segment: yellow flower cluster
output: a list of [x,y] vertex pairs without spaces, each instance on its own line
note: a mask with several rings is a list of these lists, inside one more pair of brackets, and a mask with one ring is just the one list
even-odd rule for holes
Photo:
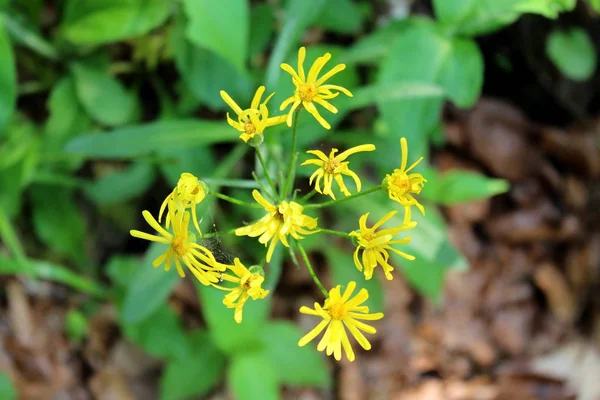
[[[382,184],[362,192],[361,178],[349,167],[349,157],[356,153],[376,151],[374,144],[362,144],[338,153],[338,149],[332,148],[327,156],[322,150],[308,150],[307,153],[315,157],[304,161],[301,166],[317,166],[307,183],[315,189],[301,200],[296,200],[293,188],[295,174],[297,121],[294,117],[304,108],[326,129],[332,128],[317,109],[316,104],[333,113],[339,112],[330,102],[341,93],[352,98],[352,93],[345,88],[326,83],[331,77],[345,69],[345,64],[338,64],[319,77],[326,64],[331,58],[329,52],[317,58],[305,74],[304,66],[306,51],[303,46],[298,52],[297,70],[284,63],[280,67],[290,74],[296,90],[279,106],[280,111],[292,106],[286,114],[274,116],[269,114],[268,104],[274,93],[263,99],[266,89],[263,85],[256,90],[249,108],[243,109],[224,91],[220,92],[222,98],[238,118],[226,117],[228,124],[238,131],[242,140],[254,147],[260,161],[265,163],[259,149],[266,129],[286,122],[289,127],[295,121],[292,140],[292,154],[286,174],[280,172],[279,190],[264,167],[271,190],[267,190],[257,181],[262,191],[253,190],[252,195],[257,204],[244,202],[219,193],[211,193],[221,199],[235,204],[265,209],[263,216],[256,221],[226,233],[255,238],[266,247],[265,261],[269,263],[279,242],[290,249],[290,237],[295,243],[294,249],[301,251],[309,273],[326,298],[323,304],[315,303],[312,309],[304,306],[299,309],[301,313],[319,317],[323,320],[299,341],[299,346],[304,346],[324,332],[316,348],[340,361],[344,352],[350,362],[356,358],[347,332],[367,351],[371,346],[364,333],[374,334],[376,329],[362,321],[381,320],[383,313],[371,313],[365,303],[369,296],[367,289],[360,289],[355,296],[356,282],[349,282],[343,291],[341,284],[327,291],[318,279],[300,242],[306,236],[321,232],[333,234],[351,239],[355,247],[353,258],[356,268],[363,273],[366,280],[372,279],[375,268],[380,265],[385,277],[392,280],[394,267],[390,263],[390,251],[410,261],[415,258],[393,246],[409,243],[411,237],[395,238],[399,233],[413,228],[418,224],[410,219],[413,205],[424,215],[424,207],[416,198],[426,181],[422,175],[412,171],[422,159],[418,160],[407,168],[408,150],[406,139],[400,138],[401,156],[400,168],[385,176]],[[158,235],[134,230],[130,230],[131,236],[167,245],[164,253],[153,261],[154,267],[164,264],[167,271],[174,264],[180,276],[185,277],[185,266],[201,284],[225,291],[223,305],[233,309],[235,322],[242,322],[243,306],[249,300],[264,299],[270,292],[263,287],[265,280],[262,266],[254,265],[248,268],[236,257],[231,265],[221,261],[188,230],[191,219],[200,240],[212,234],[202,235],[195,208],[209,195],[209,188],[191,173],[182,173],[178,183],[161,205],[157,221],[149,211],[143,211],[142,216]],[[399,211],[390,211],[369,228],[367,224],[370,212],[359,217],[357,230],[347,233],[318,228],[318,219],[305,214],[305,211],[332,205],[380,190],[387,192],[389,198],[400,204],[405,212],[401,223],[395,226],[383,228]],[[306,200],[316,193],[331,197],[331,201],[306,205]],[[354,182],[355,192],[348,189],[343,177],[349,177]],[[335,191],[339,190],[344,197],[337,200]],[[161,225],[162,216],[166,213],[165,226]]]

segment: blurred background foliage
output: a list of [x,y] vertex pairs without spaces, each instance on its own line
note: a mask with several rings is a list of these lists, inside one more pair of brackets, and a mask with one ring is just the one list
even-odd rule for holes
[[[249,198],[252,168],[261,175],[236,132],[223,121],[227,107],[218,94],[223,89],[241,103],[248,103],[257,85],[277,94],[270,104],[279,104],[294,87],[278,66],[283,62],[295,63],[297,47],[307,44],[309,61],[326,51],[349,68],[333,82],[353,90],[354,98],[338,100],[339,114],[330,116],[331,132],[309,119],[300,119],[300,146],[320,146],[325,142],[345,147],[372,141],[377,147],[377,157],[359,154],[355,161],[374,183],[400,163],[399,137],[408,137],[410,158],[427,157],[430,147],[442,144],[441,107],[448,102],[459,108],[470,108],[480,96],[484,77],[484,59],[475,38],[513,23],[525,12],[552,18],[575,7],[575,0],[432,0],[433,17],[422,15],[376,17],[385,1],[317,0],[258,1],[238,0],[0,0],[0,274],[26,279],[56,281],[84,294],[65,317],[65,331],[74,343],[85,339],[89,318],[107,301],[117,307],[122,333],[149,354],[167,362],[160,381],[161,399],[179,399],[207,393],[225,377],[231,390],[238,399],[277,399],[280,385],[329,387],[332,383],[327,364],[314,349],[295,346],[302,332],[289,321],[269,319],[271,301],[248,303],[243,324],[237,326],[221,302],[221,293],[197,288],[205,323],[190,330],[167,301],[178,281],[177,273],[151,269],[150,262],[160,250],[130,239],[128,229],[140,226],[142,209],[154,212],[182,171],[188,171],[205,180],[213,191],[222,188],[241,198]],[[449,242],[442,217],[430,206],[426,217],[415,216],[419,224],[406,251],[417,256],[416,262],[392,261],[414,287],[437,302],[447,269],[466,269],[466,263]],[[455,204],[491,196],[508,191],[508,182],[465,171],[442,173],[427,167],[424,197],[430,204]],[[596,56],[590,39],[582,28],[553,31],[547,40],[546,55],[564,75],[574,80],[586,80],[596,69]],[[306,238],[309,251],[322,254],[335,283],[342,284],[360,277],[351,260],[351,250]],[[383,193],[340,205],[329,218],[338,230],[354,230],[356,218],[367,210],[379,216],[390,210]],[[207,200],[198,209],[204,231],[230,229],[250,217]],[[216,248],[257,262],[263,249],[255,244],[243,248],[239,239],[224,236],[211,244]],[[288,128],[278,126],[265,135],[269,166],[281,163]],[[268,287],[275,290],[283,266],[281,250],[267,269]],[[372,294],[371,308],[382,311],[384,294],[375,278],[364,283]],[[4,375],[0,375],[0,398],[15,398],[14,389]],[[589,5],[598,9],[600,2],[590,1]]]

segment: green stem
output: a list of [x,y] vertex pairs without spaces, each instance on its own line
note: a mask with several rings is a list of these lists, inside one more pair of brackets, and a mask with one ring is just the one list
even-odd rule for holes
[[249,203],[217,192],[208,192],[218,198],[237,205],[244,206],[252,208],[262,208],[261,204],[255,203]]
[[290,157],[287,169],[287,177],[284,188],[283,194],[283,198],[287,197],[289,192],[293,187],[293,183],[295,175],[295,163],[297,159],[296,151],[297,135],[297,131],[299,116],[301,112],[301,109],[298,109],[295,114],[293,124],[292,145]]
[[203,239],[221,236],[232,234],[236,233],[234,232],[239,228],[233,228],[226,231],[219,232],[217,231],[204,234],[198,239]]
[[319,231],[324,233],[337,236],[346,238],[351,239],[351,236],[347,233],[339,231],[334,230],[324,229],[320,228]]
[[278,193],[274,182],[271,177],[267,168],[267,166],[265,160],[259,147],[255,147],[256,153],[265,175],[270,186],[273,192],[277,199],[278,200],[279,200]]
[[308,270],[310,275],[323,294],[325,298],[329,297],[327,291],[321,282],[316,275],[313,268],[311,263],[304,248],[303,247],[297,240],[296,243],[304,261]]
[[374,192],[382,189],[381,185],[374,187],[365,191],[362,191],[353,195],[349,196],[336,200],[321,203],[311,204],[304,206],[306,208],[319,208],[326,207],[337,204],[357,198]]
[[302,203],[308,200],[314,196],[317,192],[316,189],[314,189],[307,194],[298,200],[301,204]]

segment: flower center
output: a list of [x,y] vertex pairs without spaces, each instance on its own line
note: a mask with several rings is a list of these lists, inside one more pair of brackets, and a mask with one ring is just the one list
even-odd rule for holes
[[299,96],[302,101],[307,101],[309,102],[313,100],[313,99],[317,94],[317,88],[313,85],[315,84],[306,83],[302,83],[297,89],[298,96]]
[[338,303],[331,305],[329,308],[329,313],[332,318],[333,319],[337,320],[341,320],[345,318],[347,314],[347,311],[345,307],[344,308],[344,303]]
[[246,134],[254,134],[256,131],[256,126],[249,120],[244,123],[244,129]]
[[398,191],[404,193],[408,191],[410,187],[410,183],[408,177],[405,173],[401,172],[396,172],[392,174],[392,175],[388,182],[389,182],[389,185],[393,187],[394,191]]
[[337,167],[338,168],[340,166],[341,162],[338,160],[334,158],[332,158],[324,164],[323,168],[325,172],[329,174],[333,174]]
[[182,257],[187,251],[185,244],[185,238],[184,238],[180,236],[175,236],[172,241],[171,243],[171,247],[174,252],[180,257]]

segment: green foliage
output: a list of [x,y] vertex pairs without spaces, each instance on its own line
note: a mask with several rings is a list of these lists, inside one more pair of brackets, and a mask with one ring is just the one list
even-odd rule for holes
[[189,351],[184,356],[168,363],[160,381],[160,400],[173,400],[186,399],[193,396],[201,396],[205,394],[218,384],[225,370],[225,358],[214,345],[208,332],[203,330],[196,330],[189,335],[188,340]]
[[[127,288],[127,292],[124,301],[121,316],[123,322],[127,324],[132,324],[140,322],[147,318],[157,310],[165,301],[179,278],[176,271],[170,270],[167,274],[162,267],[156,268],[149,268],[155,258],[156,258],[166,250],[165,245],[158,243],[153,243],[149,248],[132,283]],[[144,227],[141,231],[152,229]]]
[[323,8],[320,15],[316,20],[316,24],[327,30],[344,34],[355,34],[360,31],[363,21],[363,17],[359,9],[359,4],[356,3],[350,0],[329,0]]
[[65,329],[71,341],[77,342],[81,341],[87,334],[88,330],[88,322],[86,317],[81,311],[74,309],[70,309],[66,315],[65,320]]
[[546,53],[562,74],[571,79],[577,81],[585,81],[592,77],[597,67],[597,59],[595,47],[591,39],[583,29],[579,28],[573,28],[565,31],[561,30],[554,30],[549,36],[546,45]]
[[240,70],[244,70],[248,49],[249,23],[250,12],[247,0],[223,0],[219,1],[205,0],[183,0],[185,10],[190,22],[186,31],[187,37],[194,43],[201,47],[214,52]]
[[61,33],[64,38],[77,45],[99,45],[118,41],[147,33],[164,22],[169,15],[170,7],[170,0],[71,0],[66,2],[63,19],[61,25]]
[[125,124],[134,120],[139,106],[137,103],[137,97],[127,91],[119,81],[107,75],[102,71],[81,63],[76,63],[71,66],[71,70],[73,74],[77,96],[81,104],[86,111],[93,119],[102,124],[110,126],[116,126]]
[[451,171],[444,174],[439,174],[434,169],[429,169],[426,174],[428,181],[422,192],[422,196],[435,203],[451,205],[490,197],[507,192],[509,188],[509,184],[506,180],[489,178],[477,173],[465,171]]
[[264,330],[260,337],[263,342],[264,350],[270,360],[272,365],[276,366],[276,371],[277,381],[286,385],[301,386],[330,387],[331,383],[331,376],[328,370],[322,354],[318,353],[313,346],[308,346],[300,347],[296,344],[303,335],[295,325],[288,322],[271,322],[264,326]]
[[154,166],[147,162],[139,161],[133,163],[120,171],[113,172],[94,181],[85,188],[86,193],[97,205],[106,205],[115,204],[128,201],[146,191],[155,179],[155,170]]
[[12,400],[17,399],[17,395],[16,390],[13,384],[9,379],[4,373],[0,373],[0,398],[7,400]]
[[5,126],[15,107],[17,95],[15,61],[13,51],[7,34],[3,25],[3,17],[0,13],[0,60],[3,60],[0,63],[0,137]]
[[47,186],[37,185],[30,190],[33,202],[33,221],[36,234],[47,246],[58,253],[69,257],[79,263],[84,263],[84,255],[85,245],[84,241],[86,228],[83,218],[77,207],[72,190]]
[[128,158],[145,155],[158,150],[187,148],[196,145],[209,145],[215,143],[230,142],[238,139],[239,133],[223,122],[196,120],[167,120],[138,125],[134,125],[116,129],[104,134],[84,133],[70,141],[65,148],[67,152],[90,158]]
[[153,313],[137,323],[125,323],[123,326],[125,336],[130,340],[137,344],[149,354],[158,357],[170,359],[180,359],[188,355],[190,350],[182,327],[179,321],[178,317],[168,305],[163,302]]
[[600,12],[600,0],[588,0],[588,4],[597,12]]
[[[231,390],[237,400],[275,400],[279,398],[279,392],[277,374],[278,366],[273,365],[266,353],[258,352],[245,352],[237,354],[232,358],[228,373],[228,383]],[[293,362],[295,361],[287,358],[287,362]]]

